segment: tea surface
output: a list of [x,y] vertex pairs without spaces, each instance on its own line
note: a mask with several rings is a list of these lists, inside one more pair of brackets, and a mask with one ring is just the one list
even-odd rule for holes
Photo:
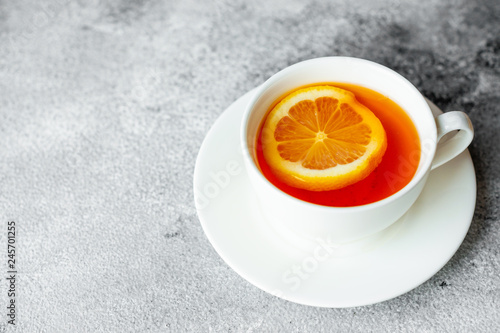
[[[341,83],[327,83],[352,92],[358,101],[370,109],[382,123],[387,135],[387,149],[381,162],[375,170],[366,178],[356,183],[338,190],[326,191],[309,191],[289,186],[276,178],[264,158],[261,141],[263,134],[260,130],[257,142],[257,158],[262,172],[269,181],[284,192],[299,199],[320,205],[340,207],[358,206],[375,202],[385,198],[397,192],[409,183],[416,171],[420,158],[420,146],[418,134],[411,120],[402,108],[390,99],[375,91],[356,85]],[[279,98],[269,109],[270,110],[283,98]]]

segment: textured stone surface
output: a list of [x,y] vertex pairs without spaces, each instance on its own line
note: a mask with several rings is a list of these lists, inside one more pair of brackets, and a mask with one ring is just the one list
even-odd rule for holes
[[[500,184],[500,36],[500,4],[497,0],[345,1],[151,1],[50,0],[44,1],[0,1],[0,190],[1,244],[6,244],[6,221],[17,221],[18,274],[18,332],[179,332],[183,331],[246,332],[496,332],[500,331],[500,221],[499,206]],[[403,74],[443,110],[460,109],[469,113],[477,133],[470,149],[477,175],[477,206],[469,233],[456,254],[442,270],[416,289],[385,303],[350,309],[324,309],[297,305],[269,295],[243,280],[220,259],[207,240],[198,221],[193,201],[192,178],[197,152],[209,128],[230,103],[280,69],[301,60],[328,55],[358,56],[382,63]],[[7,283],[3,278],[0,287],[2,309],[7,304]],[[2,315],[0,332],[15,330]]]

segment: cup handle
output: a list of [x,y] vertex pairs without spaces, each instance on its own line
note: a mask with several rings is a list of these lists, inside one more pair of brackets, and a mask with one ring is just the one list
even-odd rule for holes
[[[431,170],[436,168],[446,163],[458,155],[466,149],[472,141],[474,134],[474,130],[471,121],[467,114],[461,111],[450,111],[435,117],[437,128],[437,140],[438,144],[436,153],[432,163]],[[458,131],[452,137],[446,135],[454,131]]]

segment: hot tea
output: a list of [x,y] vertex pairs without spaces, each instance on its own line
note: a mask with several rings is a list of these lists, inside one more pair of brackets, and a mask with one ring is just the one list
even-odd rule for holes
[[[387,147],[377,167],[364,178],[350,185],[337,189],[325,191],[314,191],[288,185],[279,179],[275,170],[271,168],[264,155],[262,142],[263,138],[262,130],[265,118],[262,122],[257,141],[257,157],[261,171],[269,181],[284,192],[294,197],[308,202],[327,206],[344,207],[364,205],[381,200],[397,192],[410,182],[416,171],[420,158],[420,143],[418,133],[411,119],[401,107],[385,96],[368,88],[350,84],[340,83],[326,83],[325,85],[337,87],[352,92],[360,103],[368,108],[380,121],[386,133]],[[284,96],[272,104],[266,115],[284,98]],[[290,92],[287,96],[294,92]]]

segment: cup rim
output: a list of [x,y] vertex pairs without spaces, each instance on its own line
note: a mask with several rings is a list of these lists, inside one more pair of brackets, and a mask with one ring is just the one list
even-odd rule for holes
[[[426,175],[430,170],[435,153],[437,144],[437,129],[433,121],[434,129],[435,143],[428,152],[428,157],[418,173],[403,188],[389,196],[377,201],[362,205],[342,207],[330,206],[322,205],[309,202],[299,199],[281,190],[271,183],[262,173],[258,167],[248,147],[249,145],[247,141],[248,133],[248,123],[253,109],[256,103],[266,90],[298,67],[305,66],[309,63],[320,61],[335,60],[364,63],[382,70],[387,71],[397,78],[403,81],[407,87],[419,96],[426,106],[428,112],[432,117],[432,112],[424,97],[414,85],[399,73],[383,65],[363,58],[340,56],[331,56],[308,59],[288,66],[274,74],[258,87],[248,103],[244,112],[241,124],[240,137],[244,156],[244,160],[250,159],[246,163],[265,185],[267,190],[273,191],[278,194],[285,197],[296,205],[302,205],[310,208],[313,207],[320,210],[336,210],[345,212],[356,211],[363,211],[377,208],[388,204],[399,199],[414,188]],[[420,138],[421,143],[422,145],[422,138]]]

